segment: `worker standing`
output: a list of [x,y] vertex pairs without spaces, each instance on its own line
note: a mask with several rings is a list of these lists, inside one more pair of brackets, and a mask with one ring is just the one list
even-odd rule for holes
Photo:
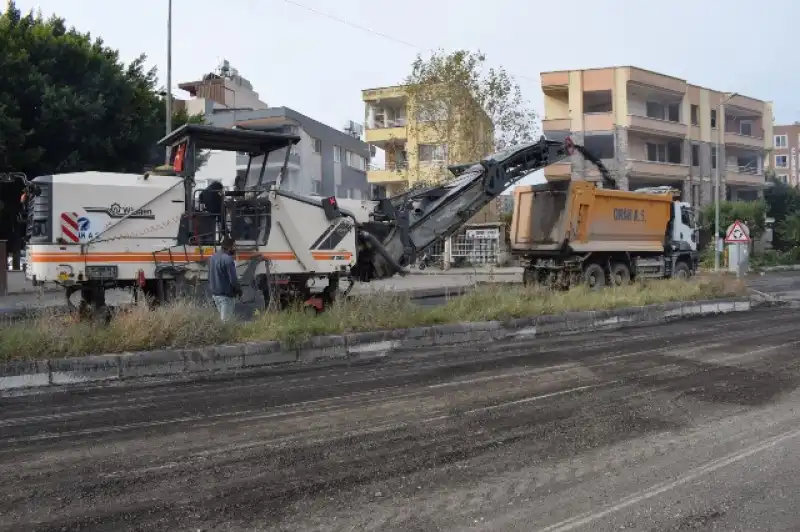
[[221,248],[210,258],[208,276],[209,288],[214,302],[220,314],[222,321],[229,321],[233,316],[237,297],[242,294],[238,279],[234,257],[235,249],[235,241],[229,237],[224,237],[221,244]]

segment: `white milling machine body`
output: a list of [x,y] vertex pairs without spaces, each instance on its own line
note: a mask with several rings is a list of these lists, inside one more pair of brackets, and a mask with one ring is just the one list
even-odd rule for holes
[[[447,184],[375,201],[339,200],[333,197],[305,196],[280,189],[292,146],[301,138],[281,133],[186,124],[158,142],[171,148],[170,171],[140,175],[91,172],[37,177],[28,184],[23,214],[27,219],[29,267],[25,276],[35,284],[54,282],[65,286],[68,296],[80,290],[82,305],[105,308],[105,289],[117,287],[137,287],[160,302],[178,294],[182,286],[207,278],[207,260],[225,236],[231,236],[237,243],[237,266],[244,291],[261,291],[267,303],[275,297],[282,307],[298,299],[321,310],[336,297],[340,279],[365,281],[406,274],[404,267],[433,242],[451,236],[482,208],[525,175],[565,158],[576,148],[612,181],[603,165],[579,146],[544,139],[505,150],[474,164],[449,167],[457,179]],[[251,155],[247,173],[254,158],[263,156],[258,184],[248,189],[238,181],[233,190],[224,190],[219,181],[202,190],[195,189],[195,155],[202,150],[234,151]],[[261,186],[268,154],[286,148],[286,156],[276,184]]]

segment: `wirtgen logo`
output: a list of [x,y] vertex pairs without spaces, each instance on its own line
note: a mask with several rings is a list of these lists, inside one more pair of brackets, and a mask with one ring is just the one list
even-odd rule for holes
[[107,207],[84,207],[84,210],[89,213],[105,214],[111,218],[149,219],[152,220],[156,218],[152,210],[148,209],[136,209],[132,207],[120,205],[119,203],[115,203]]

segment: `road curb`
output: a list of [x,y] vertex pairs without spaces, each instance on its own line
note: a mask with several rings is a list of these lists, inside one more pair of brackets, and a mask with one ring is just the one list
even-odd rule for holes
[[353,333],[340,336],[315,337],[296,346],[282,344],[276,341],[130,353],[109,354],[35,361],[14,361],[0,364],[0,390],[135,379],[146,377],[189,376],[212,372],[221,373],[276,367],[299,367],[329,363],[337,364],[381,359],[409,349],[520,338],[521,339],[658,324],[683,318],[748,311],[765,303],[743,297],[738,299],[679,302],[603,311],[568,312],[562,315],[524,318],[500,321],[461,323],[399,330]]
[[753,272],[763,272],[767,273],[771,272],[792,271],[800,271],[800,264],[794,264],[790,265],[767,266],[758,268],[753,268]]

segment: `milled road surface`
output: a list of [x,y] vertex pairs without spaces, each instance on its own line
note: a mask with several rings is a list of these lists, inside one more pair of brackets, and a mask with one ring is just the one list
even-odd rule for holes
[[0,530],[208,530],[553,531],[658,530],[800,530],[800,326],[800,311],[783,308],[602,333],[411,352],[368,365],[255,374],[182,383],[154,382],[0,397]]

